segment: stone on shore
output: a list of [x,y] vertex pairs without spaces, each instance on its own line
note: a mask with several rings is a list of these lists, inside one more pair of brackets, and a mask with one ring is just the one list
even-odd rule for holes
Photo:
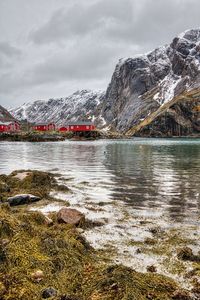
[[31,194],[19,194],[12,197],[9,197],[7,200],[10,205],[10,206],[14,206],[26,204],[32,203],[40,200],[41,198],[37,196],[35,196]]
[[66,208],[62,208],[58,211],[57,215],[57,219],[59,223],[63,223],[75,225],[79,225],[84,223],[85,221],[85,217],[82,213],[75,209]]
[[53,288],[51,287],[49,287],[45,289],[42,291],[42,298],[47,299],[48,298],[55,297],[57,295],[57,291]]

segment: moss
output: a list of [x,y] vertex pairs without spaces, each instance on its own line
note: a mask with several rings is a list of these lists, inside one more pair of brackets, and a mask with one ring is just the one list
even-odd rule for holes
[[[37,212],[28,212],[24,209],[16,210],[4,210],[0,208],[1,230],[1,241],[6,238],[8,242],[0,244],[0,296],[2,300],[8,300],[21,299],[26,300],[31,299],[35,300],[41,299],[42,292],[46,288],[50,286],[57,290],[58,292],[54,299],[65,299],[76,298],[80,300],[111,299],[116,300],[129,299],[146,300],[151,295],[152,299],[170,299],[173,292],[177,289],[177,285],[169,278],[156,274],[144,274],[136,272],[129,268],[121,266],[108,266],[108,261],[103,254],[93,250],[82,236],[78,232],[75,227],[69,225],[57,223],[55,215],[51,214],[54,223],[49,227],[45,222],[45,217],[41,214]],[[42,273],[42,275],[39,281],[33,280],[33,274]]]
[[[0,190],[1,188],[0,198],[1,202],[6,202],[7,198],[13,196],[17,194],[22,194],[26,193],[31,194],[38,196],[42,199],[46,199],[50,201],[54,201],[54,198],[50,196],[51,190],[61,190],[69,191],[68,186],[58,184],[56,180],[57,175],[52,174],[48,172],[44,172],[35,170],[34,171],[28,170],[19,170],[12,172],[9,176],[4,175],[0,175]],[[20,174],[25,175],[20,178]],[[60,200],[55,200],[58,201]]]

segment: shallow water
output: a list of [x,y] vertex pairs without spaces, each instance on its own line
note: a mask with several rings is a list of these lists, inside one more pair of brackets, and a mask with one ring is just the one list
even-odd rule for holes
[[[86,230],[83,234],[94,247],[106,249],[109,259],[118,263],[122,263],[144,273],[149,265],[155,265],[158,272],[172,277],[184,287],[191,287],[190,280],[186,280],[184,274],[174,274],[171,269],[177,260],[175,256],[176,248],[172,244],[170,249],[168,267],[166,267],[166,254],[157,255],[152,252],[153,247],[145,244],[145,239],[154,237],[151,232],[151,228],[160,228],[166,234],[173,230],[179,235],[192,240],[191,248],[197,252],[200,246],[200,139],[145,139],[140,138],[128,140],[71,141],[59,142],[34,143],[22,142],[0,142],[0,173],[9,174],[12,170],[23,169],[37,169],[61,174],[59,181],[70,187],[71,193],[52,193],[55,198],[69,201],[71,206],[78,209],[84,213],[89,220],[101,221],[104,225]],[[53,203],[43,206],[38,202],[32,210],[39,209],[44,213],[57,210],[62,206],[61,202]],[[193,264],[185,263],[185,270],[191,270]],[[147,251],[139,251],[138,242],[143,245]],[[163,244],[163,237],[156,242]]]
[[46,170],[60,173],[67,178],[71,178],[68,183],[73,190],[73,197],[81,201],[85,200],[94,202],[109,201],[123,201],[125,205],[134,208],[135,212],[139,212],[144,215],[149,214],[157,215],[164,214],[170,221],[196,223],[198,220],[200,209],[200,139],[134,139],[130,140],[111,140],[89,141],[80,142],[74,141],[40,143],[16,142],[0,142],[0,173],[9,173],[14,170],[19,169],[35,169]]

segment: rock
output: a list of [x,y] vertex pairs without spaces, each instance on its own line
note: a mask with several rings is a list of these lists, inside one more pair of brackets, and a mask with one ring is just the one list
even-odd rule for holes
[[177,257],[182,260],[191,260],[189,261],[193,260],[194,255],[191,248],[187,247],[184,247],[177,250]]
[[31,274],[31,277],[33,281],[38,282],[42,281],[44,277],[44,272],[42,270],[38,270],[34,272]]
[[172,299],[175,300],[192,300],[192,298],[188,293],[188,292],[182,290],[179,290],[175,291],[172,295]]
[[155,266],[153,265],[149,266],[147,266],[147,271],[153,273],[157,272],[157,270]]
[[49,287],[47,288],[42,291],[42,298],[47,299],[48,298],[53,297],[57,295],[57,291],[53,288],[51,287]]
[[85,221],[85,217],[82,213],[75,209],[66,208],[62,208],[58,211],[57,216],[58,222],[63,223],[65,223],[75,225],[79,225],[84,223]]
[[14,206],[26,204],[32,203],[40,200],[41,198],[37,196],[35,196],[31,194],[18,194],[20,195],[16,195],[12,197],[9,197],[7,200],[10,205],[10,206]]

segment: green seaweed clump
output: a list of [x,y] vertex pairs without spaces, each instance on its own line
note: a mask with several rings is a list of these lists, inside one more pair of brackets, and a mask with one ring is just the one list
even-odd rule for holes
[[13,196],[17,194],[32,194],[41,198],[50,198],[49,194],[51,190],[55,188],[59,189],[59,185],[57,183],[54,175],[50,173],[34,170],[35,171],[25,170],[20,170],[12,172],[10,175],[0,175],[0,199],[3,203],[9,197]]

